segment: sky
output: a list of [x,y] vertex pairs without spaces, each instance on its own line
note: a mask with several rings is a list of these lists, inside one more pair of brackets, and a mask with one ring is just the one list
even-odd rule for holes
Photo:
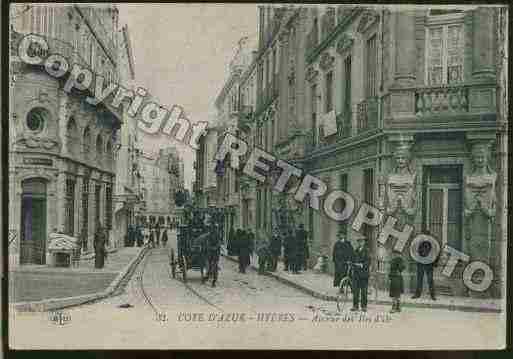
[[[215,119],[215,100],[228,76],[228,66],[235,53],[238,40],[245,35],[254,41],[257,37],[257,5],[251,4],[119,4],[120,25],[128,24],[135,65],[135,85],[146,89],[159,100],[162,105],[170,110],[174,104],[182,106],[191,122],[200,121],[211,121]],[[156,137],[140,132],[142,138],[143,149],[148,152],[158,153],[159,147],[176,146],[184,159],[185,175],[185,187],[191,189],[194,178],[193,168],[194,152],[190,147],[164,135]]]

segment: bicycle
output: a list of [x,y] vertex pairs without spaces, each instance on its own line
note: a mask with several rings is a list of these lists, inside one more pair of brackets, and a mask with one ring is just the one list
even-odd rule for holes
[[[349,267],[346,276],[342,278],[339,287],[340,288],[337,297],[337,308],[339,312],[343,311],[345,306],[348,301],[352,300],[352,296],[348,295],[350,290],[352,295],[352,280],[353,276],[354,268],[357,264],[349,261],[347,263]],[[367,290],[367,298],[371,301],[377,302],[378,294],[378,290],[376,280],[370,276],[369,280],[369,284]]]

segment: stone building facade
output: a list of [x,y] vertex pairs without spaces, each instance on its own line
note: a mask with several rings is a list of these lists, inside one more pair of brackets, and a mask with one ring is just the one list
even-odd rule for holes
[[[140,181],[141,175],[139,168],[139,157],[141,153],[140,142],[136,125],[136,121],[127,113],[127,109],[123,109],[123,124],[117,133],[116,137],[117,141],[114,145],[114,152],[116,164],[116,176],[115,191],[113,200],[114,204],[113,221],[113,236],[118,239],[118,244],[123,243],[123,240],[128,233],[129,226],[135,224],[135,218],[139,211],[141,195]],[[119,58],[122,70],[120,74],[120,83],[127,89],[135,90],[134,85],[135,74],[133,53],[131,45],[128,28],[125,24],[119,32],[120,41]]]
[[215,156],[217,148],[217,131],[216,127],[210,124],[205,133],[199,140],[199,147],[196,153],[196,158],[194,163],[195,177],[195,181],[193,185],[193,191],[195,195],[195,204],[201,208],[216,207],[217,205],[217,180],[215,170],[216,165]]
[[[255,110],[251,118],[255,123],[256,145],[324,181],[329,189],[341,189],[351,194],[356,200],[356,208],[363,203],[373,204],[387,216],[397,217],[396,229],[401,230],[406,223],[412,225],[415,232],[428,231],[438,239],[442,247],[448,245],[490,265],[496,275],[493,284],[485,294],[469,291],[462,283],[462,261],[449,279],[440,274],[448,257],[443,253],[434,279],[440,293],[462,296],[499,296],[504,282],[506,221],[503,214],[506,207],[507,121],[506,73],[507,33],[504,29],[507,12],[505,8],[480,6],[463,6],[459,9],[382,7],[378,8],[348,5],[260,7],[259,46],[254,62],[257,70],[257,93]],[[315,211],[285,195],[273,194],[268,185],[256,189],[256,227],[269,232],[273,226],[305,224],[310,233],[310,266],[321,256],[330,256],[338,230],[345,232],[351,242],[363,234],[369,239],[372,261],[373,280],[385,287],[393,239],[383,246],[376,242],[380,227],[363,226],[359,234],[351,228],[352,218],[344,223],[333,222],[321,211]],[[407,256],[406,287],[410,291],[416,286],[415,263]],[[272,65],[274,45],[278,46],[278,65]],[[290,183],[290,193],[294,192],[296,183]],[[327,270],[334,272],[331,262]]]
[[[63,6],[52,6],[28,4],[13,4],[11,8],[12,28],[11,32],[9,158],[9,229],[18,233],[19,240],[11,244],[9,250],[20,264],[31,263],[43,265],[46,261],[47,235],[54,230],[59,230],[81,239],[83,251],[92,250],[93,237],[96,227],[101,223],[112,231],[113,213],[113,194],[115,182],[114,144],[117,140],[115,132],[121,128],[122,115],[118,110],[101,105],[91,106],[85,100],[86,94],[64,92],[62,79],[51,77],[42,66],[24,64],[18,57],[17,49],[19,41],[23,34],[34,33],[45,36],[49,44],[49,53],[59,53],[65,56],[72,62],[87,66],[110,81],[118,81],[120,72],[119,54],[118,11],[115,6],[90,7],[77,5]],[[114,239],[111,232],[111,245]]]
[[139,221],[147,223],[155,223],[159,222],[167,225],[174,221],[178,221],[177,209],[175,205],[175,193],[180,184],[179,179],[184,176],[180,174],[180,159],[177,151],[175,147],[160,149],[158,154],[143,153],[140,157],[139,164],[141,175],[141,194],[142,202],[138,213]]

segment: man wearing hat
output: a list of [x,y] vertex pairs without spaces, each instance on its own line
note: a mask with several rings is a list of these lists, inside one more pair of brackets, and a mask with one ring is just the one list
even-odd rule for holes
[[358,239],[358,245],[354,253],[353,260],[354,269],[353,276],[353,282],[352,286],[353,292],[353,307],[350,311],[358,311],[360,306],[363,313],[367,311],[367,296],[369,272],[370,257],[366,239],[363,235],[360,235]]
[[347,241],[345,234],[342,230],[339,230],[337,234],[337,241],[334,246],[333,251],[333,259],[335,271],[333,287],[339,287],[341,279],[347,275],[348,266],[348,262],[352,261],[354,253],[354,250],[350,242]]

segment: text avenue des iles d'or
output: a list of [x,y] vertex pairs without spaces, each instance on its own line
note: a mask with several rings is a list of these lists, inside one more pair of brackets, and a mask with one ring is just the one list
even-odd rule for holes
[[[141,88],[134,92],[112,82],[104,88],[104,77],[94,73],[89,69],[77,64],[71,66],[66,58],[59,54],[49,54],[49,44],[43,36],[30,34],[23,37],[18,47],[18,54],[21,60],[27,64],[44,66],[48,74],[57,78],[67,77],[64,87],[64,91],[86,91],[95,95],[85,98],[90,105],[97,105],[112,97],[112,107],[117,108],[122,104],[132,118],[137,118],[137,128],[149,134],[163,133],[169,135],[177,128],[174,138],[197,150],[197,141],[205,132],[207,122],[198,122],[193,125],[182,115],[183,110],[178,106],[173,106],[171,111],[154,102],[146,102],[143,107],[143,100],[148,91]],[[409,241],[414,228],[407,223],[401,230],[395,228],[397,219],[389,215],[383,225],[384,215],[378,208],[364,202],[358,209],[351,225],[354,231],[359,231],[364,223],[373,227],[382,225],[378,238],[379,243],[383,245],[392,237],[396,239],[394,250],[402,252],[408,244],[410,256],[418,263],[429,264],[434,262],[442,250],[449,255],[442,272],[444,276],[450,277],[459,261],[467,262],[463,274],[464,285],[471,290],[481,292],[489,288],[494,278],[493,271],[487,263],[480,261],[472,261],[470,256],[446,244],[442,249],[433,235],[419,234]],[[355,200],[349,193],[339,190],[328,191],[328,185],[318,178],[308,174],[304,174],[302,170],[257,147],[253,147],[243,169],[244,174],[262,183],[267,182],[271,165],[282,171],[273,186],[273,190],[280,193],[284,191],[292,176],[301,179],[300,184],[295,188],[294,199],[301,203],[308,197],[308,207],[317,210],[323,210],[328,217],[337,222],[349,220],[355,211]],[[230,154],[230,167],[238,170],[240,166],[240,157],[246,156],[249,147],[245,141],[227,132],[216,154],[216,160],[223,163]],[[418,249],[422,243],[428,241],[431,245],[431,251],[426,257],[420,256]],[[342,211],[336,211],[333,206],[337,200],[344,200],[344,207]],[[479,271],[483,273],[482,280],[476,283],[472,281],[473,275]],[[188,144],[184,142],[186,133],[190,133]],[[320,208],[320,199],[325,195],[323,208]]]

